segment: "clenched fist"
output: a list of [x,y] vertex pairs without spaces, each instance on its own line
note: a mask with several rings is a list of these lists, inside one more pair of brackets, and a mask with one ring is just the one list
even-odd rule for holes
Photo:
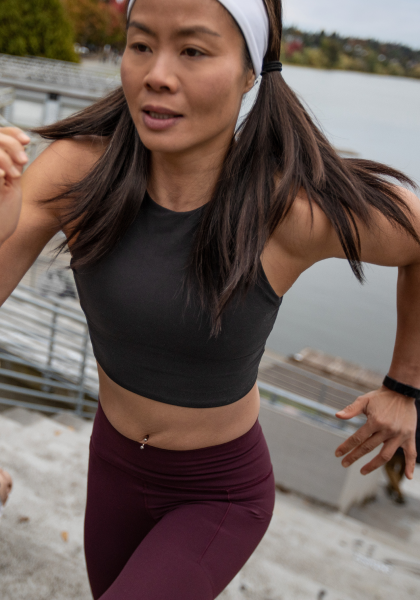
[[12,235],[17,227],[22,203],[21,178],[23,167],[28,161],[24,146],[30,142],[30,138],[20,129],[16,127],[0,127],[0,245]]

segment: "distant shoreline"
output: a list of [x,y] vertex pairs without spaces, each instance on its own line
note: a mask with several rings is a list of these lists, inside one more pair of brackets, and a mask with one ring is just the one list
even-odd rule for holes
[[319,66],[320,67],[307,64],[299,64],[288,61],[282,56],[281,61],[284,67],[290,67],[304,68],[334,73],[352,73],[361,75],[386,77],[401,78],[405,80],[410,79],[414,81],[419,81],[420,77],[416,77],[410,76],[393,74],[385,73],[374,73],[362,70],[349,69],[339,68],[340,67],[331,68]]
[[343,37],[335,33],[327,34],[323,31],[316,33],[310,33],[302,31],[295,27],[291,27],[284,30],[281,54],[281,59],[284,64],[329,70],[351,71],[372,74],[404,77],[415,79],[420,79],[420,51],[401,44],[381,42],[373,39],[363,39]]

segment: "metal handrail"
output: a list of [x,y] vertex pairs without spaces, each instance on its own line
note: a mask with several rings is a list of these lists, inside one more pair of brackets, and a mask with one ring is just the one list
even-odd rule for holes
[[359,427],[365,423],[365,417],[355,417],[346,421],[341,421],[337,419],[336,414],[337,411],[331,407],[303,397],[286,390],[270,385],[258,380],[257,384],[260,391],[267,392],[269,393],[270,401],[276,403],[284,403],[285,400],[291,402],[301,408],[311,409],[312,410],[319,414],[336,420],[336,426],[340,428],[349,424],[355,428]]
[[328,388],[357,396],[360,396],[360,391],[350,386],[344,385],[311,372],[289,363],[282,362],[281,360],[271,357],[263,358],[262,364],[263,366],[265,361],[270,364],[276,364],[280,366],[285,370],[296,375],[304,375],[309,380],[322,384],[327,384]]
[[[58,300],[43,297],[42,300],[33,298],[35,296],[39,297],[41,295],[31,287],[21,284],[13,291],[12,296],[15,298],[29,303],[34,306],[51,310],[51,304],[55,304],[56,308],[53,309],[54,313],[64,317],[67,317],[83,325],[86,325],[86,320],[81,309],[75,308],[62,303]],[[21,292],[27,292],[27,295],[26,295]]]
[[[98,390],[98,378],[95,361],[90,343],[87,322],[81,309],[72,306],[63,300],[45,298],[31,288],[20,284],[0,309],[1,345],[4,350],[0,355],[0,360],[11,364],[2,364],[0,370],[0,391],[34,397],[40,400],[46,400],[73,405],[75,413],[79,415],[85,414],[87,409],[95,407],[96,403],[87,397],[96,397]],[[26,368],[33,368],[31,372],[21,372]],[[39,410],[44,410],[45,406],[40,404]],[[28,386],[34,386],[40,389],[32,389]],[[59,390],[65,393],[54,393]]]

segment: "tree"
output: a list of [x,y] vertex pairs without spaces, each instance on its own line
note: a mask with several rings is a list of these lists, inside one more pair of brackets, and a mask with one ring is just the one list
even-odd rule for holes
[[75,62],[80,62],[74,50],[74,34],[71,24],[65,14],[60,0],[0,0],[0,53],[22,56],[37,56]]
[[125,30],[125,15],[115,5],[99,0],[62,0],[66,13],[72,24],[75,32],[76,41],[83,46],[92,45],[102,47],[106,44],[109,44],[120,49],[124,48],[126,39]]
[[329,68],[333,68],[337,66],[339,62],[340,58],[341,50],[341,46],[340,42],[336,39],[332,37],[328,37],[324,36],[322,40],[320,45],[323,52],[327,60],[327,64]]

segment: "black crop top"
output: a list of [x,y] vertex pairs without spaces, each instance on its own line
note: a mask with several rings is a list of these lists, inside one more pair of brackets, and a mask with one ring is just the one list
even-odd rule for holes
[[256,381],[259,364],[282,301],[273,290],[266,277],[261,264],[257,283],[248,293],[243,302],[230,304],[222,316],[222,330],[218,337],[209,339],[210,319],[198,310],[198,302],[190,304],[185,311],[185,301],[179,291],[195,228],[202,213],[203,207],[187,212],[175,212],[158,205],[147,193],[134,222],[111,252],[88,268],[73,270],[82,308],[86,316],[95,357],[106,374],[115,382],[124,388],[143,396],[160,402],[187,407],[206,408],[227,405],[239,400],[251,390]]

